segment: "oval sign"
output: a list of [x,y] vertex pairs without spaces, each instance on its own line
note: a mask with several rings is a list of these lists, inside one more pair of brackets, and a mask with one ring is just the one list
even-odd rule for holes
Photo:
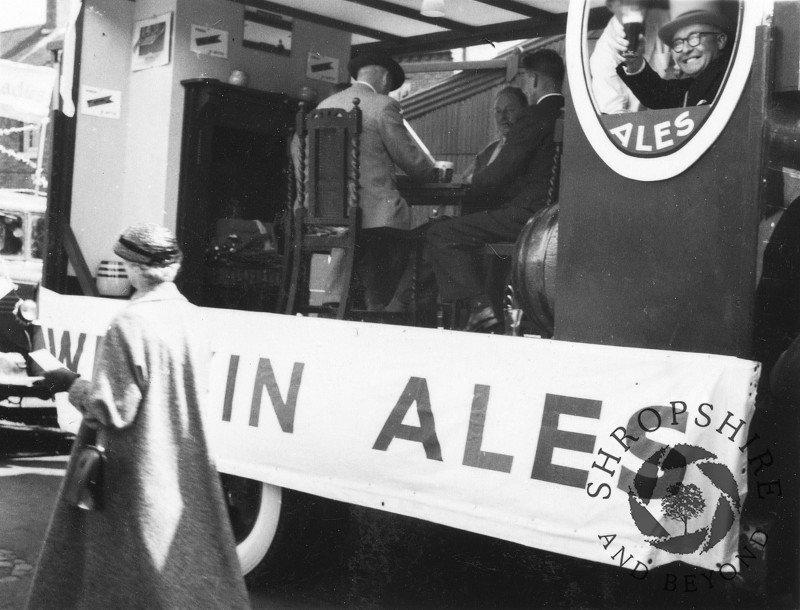
[[600,114],[592,96],[587,27],[591,0],[570,0],[567,28],[566,55],[570,89],[578,118],[584,133],[598,155],[615,172],[627,178],[642,181],[656,181],[670,178],[680,174],[696,162],[718,138],[728,122],[741,96],[748,78],[754,54],[756,28],[762,21],[763,7],[760,2],[737,1],[738,21],[735,39],[728,42],[733,44],[730,63],[719,91],[712,103],[705,105],[615,114]]

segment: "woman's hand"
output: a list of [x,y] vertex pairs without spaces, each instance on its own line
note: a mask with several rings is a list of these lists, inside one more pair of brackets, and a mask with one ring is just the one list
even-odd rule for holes
[[66,368],[60,368],[48,371],[45,371],[42,376],[44,379],[33,382],[33,386],[38,387],[44,387],[52,393],[65,392],[69,390],[75,381],[81,376]]

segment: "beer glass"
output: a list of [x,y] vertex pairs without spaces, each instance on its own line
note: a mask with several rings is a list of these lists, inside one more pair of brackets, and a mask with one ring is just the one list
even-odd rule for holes
[[628,48],[625,54],[635,54],[639,43],[640,36],[644,35],[645,31],[644,22],[644,14],[642,10],[638,5],[634,5],[623,3],[622,7],[621,20],[624,32],[628,42]]

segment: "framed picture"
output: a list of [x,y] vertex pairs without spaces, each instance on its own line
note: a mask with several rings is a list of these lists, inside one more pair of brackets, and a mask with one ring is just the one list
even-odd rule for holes
[[244,11],[243,46],[286,56],[291,56],[293,19],[274,13],[246,6]]
[[135,71],[169,64],[170,59],[172,24],[172,12],[135,22],[134,39],[132,62],[132,70]]

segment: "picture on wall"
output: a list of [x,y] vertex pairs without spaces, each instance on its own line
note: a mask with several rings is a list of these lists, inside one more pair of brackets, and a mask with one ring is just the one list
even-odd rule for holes
[[136,22],[133,37],[134,43],[132,61],[132,70],[135,71],[169,64],[170,58],[172,23],[172,12]]
[[243,46],[290,57],[292,45],[293,18],[288,17],[247,6],[244,12]]

